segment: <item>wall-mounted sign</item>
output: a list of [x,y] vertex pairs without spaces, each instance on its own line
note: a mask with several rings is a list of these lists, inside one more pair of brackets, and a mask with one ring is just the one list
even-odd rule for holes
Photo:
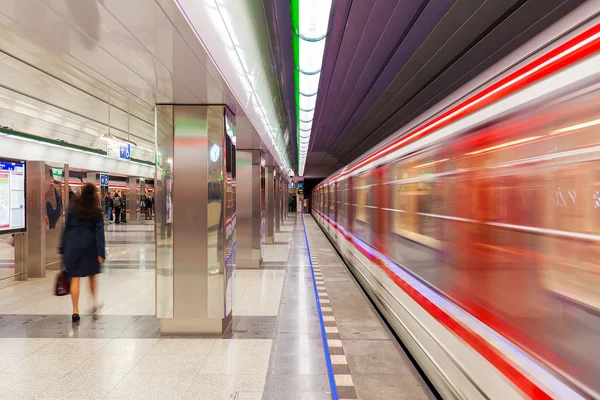
[[53,179],[57,181],[61,181],[63,176],[63,172],[62,168],[52,168]]
[[112,140],[107,140],[107,155],[116,158],[127,160],[131,160],[131,146],[130,144]]
[[109,185],[109,175],[105,173],[100,173],[100,186],[104,187],[108,187]]
[[303,182],[298,182],[298,188],[303,188],[304,186]]
[[294,186],[294,182],[290,182],[289,184],[289,188],[293,188]]

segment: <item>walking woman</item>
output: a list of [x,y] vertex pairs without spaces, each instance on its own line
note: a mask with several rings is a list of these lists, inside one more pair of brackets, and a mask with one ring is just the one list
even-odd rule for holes
[[83,188],[79,197],[69,208],[66,225],[63,233],[62,246],[60,251],[63,256],[66,273],[71,279],[70,291],[72,299],[73,308],[72,321],[75,323],[80,321],[78,304],[80,291],[80,281],[82,277],[89,277],[91,291],[93,298],[93,315],[96,316],[99,308],[97,301],[97,275],[100,271],[100,264],[105,260],[105,241],[103,217],[95,185],[88,183]]

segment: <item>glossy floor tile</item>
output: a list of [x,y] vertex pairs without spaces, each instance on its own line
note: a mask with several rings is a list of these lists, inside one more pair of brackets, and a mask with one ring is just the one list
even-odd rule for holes
[[[154,290],[155,280],[154,237],[151,226],[111,225],[106,233],[110,259],[99,279],[100,297],[105,305],[97,321],[87,314],[90,298],[86,285],[82,289],[81,305],[82,319],[78,326],[70,323],[70,298],[51,295],[55,274],[0,288],[0,399],[80,399],[85,398],[128,399],[279,399],[331,399],[331,390],[311,269],[301,216],[283,220],[281,231],[275,234],[275,244],[265,246],[263,267],[258,270],[236,270],[232,326],[221,337],[189,338],[169,338],[160,336],[160,322],[154,316]],[[345,362],[354,375],[342,378],[356,383],[359,398],[421,398],[422,391],[393,345],[387,332],[355,285],[348,272],[325,242],[319,242],[312,253],[322,252],[329,264],[322,267],[324,279],[330,290],[330,310],[334,311],[339,323],[335,341],[348,347],[345,355],[333,355],[333,363]],[[310,236],[318,234],[316,226],[308,226]],[[401,396],[393,391],[404,390]]]

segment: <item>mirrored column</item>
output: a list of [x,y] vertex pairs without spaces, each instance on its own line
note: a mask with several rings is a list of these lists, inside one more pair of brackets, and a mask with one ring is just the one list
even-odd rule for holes
[[240,178],[237,183],[239,200],[238,205],[237,218],[238,222],[237,227],[238,238],[237,251],[237,268],[260,268],[262,260],[262,248],[264,220],[264,198],[264,156],[261,149],[237,149],[237,171]]
[[234,129],[229,129],[235,122],[224,106],[157,105],[156,114],[157,161],[155,190],[156,236],[156,274],[157,278],[156,297],[156,316],[161,319],[161,334],[173,334],[222,333],[230,323],[233,298],[233,272],[235,267],[236,225],[236,159]]
[[274,176],[274,181],[275,203],[275,231],[280,233],[281,229],[281,195],[282,195],[281,191],[280,178],[281,170],[278,168],[276,168]]
[[275,166],[267,164],[265,170],[265,244],[274,244],[275,219],[275,188],[274,181]]

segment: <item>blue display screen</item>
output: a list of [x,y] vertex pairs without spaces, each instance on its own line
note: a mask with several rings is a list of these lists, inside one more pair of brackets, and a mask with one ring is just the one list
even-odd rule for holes
[[7,171],[25,172],[24,171],[24,167],[25,163],[23,161],[19,162],[11,162],[1,161],[0,164],[0,170]]
[[25,161],[19,161],[0,160],[0,233],[7,233],[25,231],[26,223],[25,214],[26,210],[25,197]]

